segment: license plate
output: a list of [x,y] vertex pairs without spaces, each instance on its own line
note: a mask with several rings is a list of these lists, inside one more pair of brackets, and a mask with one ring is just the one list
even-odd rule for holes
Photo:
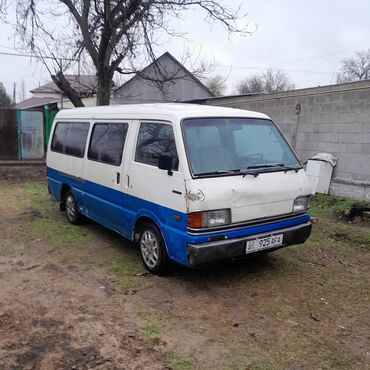
[[270,236],[266,237],[253,239],[249,240],[246,241],[246,252],[247,254],[253,252],[261,250],[266,249],[277,247],[282,245],[283,243],[283,234],[279,234],[279,235]]

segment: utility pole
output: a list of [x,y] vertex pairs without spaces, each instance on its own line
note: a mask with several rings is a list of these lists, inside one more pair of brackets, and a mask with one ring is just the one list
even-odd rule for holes
[[13,92],[12,103],[15,104],[16,104],[16,82],[14,82],[13,85]]
[[[63,103],[63,94],[62,90],[60,90],[61,104],[61,109],[62,109],[64,108]],[[62,59],[60,59],[60,72],[62,72]]]
[[78,71],[77,80],[78,94],[79,98],[81,96],[80,91],[80,56],[78,59]]

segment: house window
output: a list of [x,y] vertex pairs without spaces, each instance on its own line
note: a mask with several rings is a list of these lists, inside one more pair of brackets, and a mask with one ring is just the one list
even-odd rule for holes
[[87,137],[89,129],[89,123],[82,123],[58,122],[55,128],[51,148],[52,151],[61,153],[81,158],[84,156],[85,149]]
[[90,141],[90,146],[88,152],[88,159],[118,166],[121,164],[124,145],[128,128],[128,123],[117,124],[101,123],[96,123],[93,128],[93,129]]
[[159,154],[166,152],[171,152],[172,156],[172,170],[177,171],[179,163],[176,147],[172,125],[165,124],[142,122],[140,126],[135,157],[135,161],[138,162],[158,167]]

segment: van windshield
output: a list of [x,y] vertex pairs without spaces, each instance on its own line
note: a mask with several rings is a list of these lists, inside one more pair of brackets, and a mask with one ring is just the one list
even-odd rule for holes
[[236,118],[200,118],[198,119],[185,119],[182,124],[189,163],[194,176],[212,176],[253,172],[257,173],[301,168],[301,165],[293,152],[274,124],[270,120],[262,119]]

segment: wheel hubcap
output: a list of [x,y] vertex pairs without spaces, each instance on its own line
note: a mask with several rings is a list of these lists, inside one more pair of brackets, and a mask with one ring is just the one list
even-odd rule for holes
[[147,230],[143,233],[140,244],[141,251],[144,261],[147,265],[148,267],[152,268],[156,267],[157,264],[159,259],[159,246],[157,238],[154,233],[148,230]]
[[73,197],[69,195],[66,200],[66,210],[68,218],[71,220],[75,217],[75,203]]

